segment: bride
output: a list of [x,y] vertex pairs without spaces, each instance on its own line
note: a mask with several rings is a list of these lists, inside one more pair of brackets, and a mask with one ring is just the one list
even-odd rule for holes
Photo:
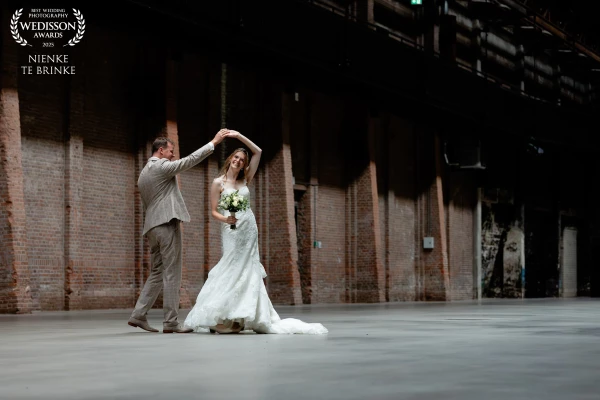
[[[245,211],[236,212],[234,217],[218,211],[217,206],[221,196],[237,190],[239,195],[249,198],[250,194],[248,187],[255,175],[260,159],[262,150],[251,141],[237,131],[229,130],[226,137],[237,138],[247,146],[253,153],[251,158],[244,148],[236,149],[226,160],[220,175],[213,182],[211,189],[211,204],[212,216],[222,223],[221,230],[223,256],[212,269],[198,296],[194,306],[185,319],[184,325],[198,332],[209,330],[213,333],[238,333],[243,330],[252,330],[258,333],[279,334],[324,334],[329,332],[321,323],[307,323],[293,318],[281,319],[273,307],[266,290],[263,280],[267,275],[260,261],[258,245],[258,230],[254,214],[250,208]],[[229,228],[235,223],[236,229]]]

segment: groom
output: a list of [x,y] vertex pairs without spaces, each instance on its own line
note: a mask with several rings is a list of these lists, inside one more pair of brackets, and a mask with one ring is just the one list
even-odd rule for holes
[[216,135],[213,140],[187,157],[174,161],[173,143],[170,139],[162,137],[155,139],[152,148],[153,154],[143,169],[137,181],[145,214],[143,234],[147,236],[151,251],[151,272],[139,297],[128,323],[131,327],[138,327],[151,332],[159,332],[149,325],[146,315],[155,302],[161,289],[163,289],[163,306],[164,312],[163,333],[189,333],[193,330],[180,328],[178,322],[182,259],[182,243],[180,221],[190,222],[190,217],[178,186],[176,175],[195,166],[214,152],[214,148],[226,137],[228,130],[222,128]]

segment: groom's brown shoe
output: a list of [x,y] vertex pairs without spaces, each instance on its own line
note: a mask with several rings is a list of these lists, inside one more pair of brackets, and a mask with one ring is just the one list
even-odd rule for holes
[[164,327],[163,329],[163,333],[189,333],[193,332],[193,329],[191,328],[180,328],[177,326],[173,327]]
[[152,332],[159,332],[158,330],[150,326],[147,321],[138,320],[136,319],[130,318],[127,324],[134,327],[138,327],[147,331]]

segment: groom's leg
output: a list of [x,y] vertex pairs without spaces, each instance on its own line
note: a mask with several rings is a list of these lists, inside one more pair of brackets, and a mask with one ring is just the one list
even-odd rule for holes
[[140,294],[131,317],[140,321],[147,321],[146,314],[154,304],[162,288],[163,274],[163,257],[161,253],[160,238],[160,233],[162,226],[158,226],[150,231],[148,235],[149,244],[151,249],[151,272]]
[[182,266],[182,240],[179,220],[174,219],[166,226],[169,226],[169,237],[165,237],[165,240],[161,242],[161,252],[163,256],[164,270],[163,281],[164,279],[163,305],[164,311],[164,318],[163,327],[170,328],[178,326],[178,320]]

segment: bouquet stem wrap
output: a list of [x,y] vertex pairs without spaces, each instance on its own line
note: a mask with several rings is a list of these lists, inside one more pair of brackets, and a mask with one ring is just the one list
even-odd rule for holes
[[[233,225],[230,225],[230,229],[237,229],[235,224],[231,224]],[[230,216],[233,216],[235,219],[235,212],[231,212],[230,210]]]

